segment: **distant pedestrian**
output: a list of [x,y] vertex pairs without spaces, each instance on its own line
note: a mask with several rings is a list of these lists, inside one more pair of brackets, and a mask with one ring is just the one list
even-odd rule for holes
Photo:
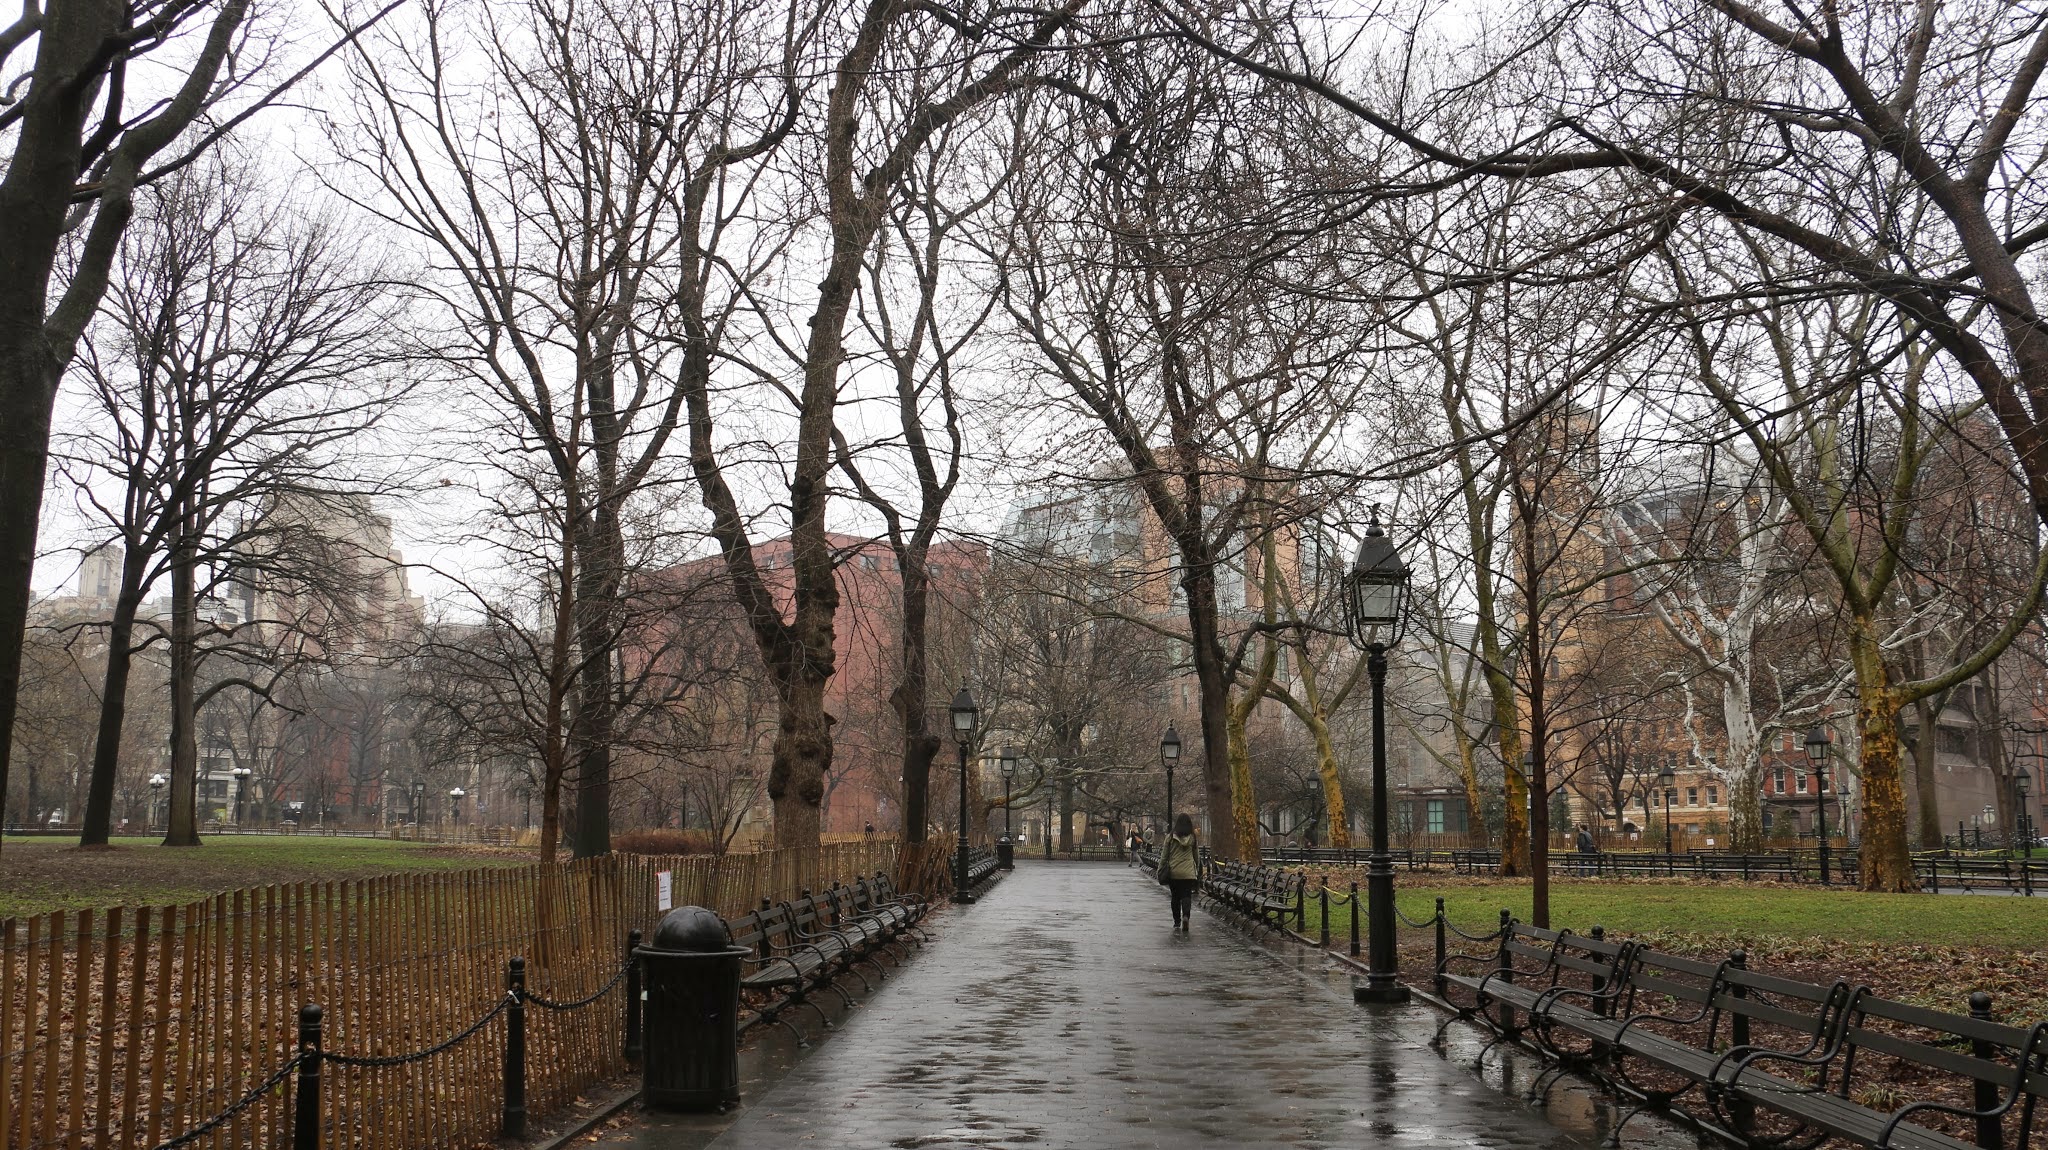
[[875,828],[872,822],[867,822],[864,827],[864,838],[867,840],[872,840],[875,834]]
[[1191,818],[1185,813],[1176,816],[1172,834],[1167,838],[1161,853],[1158,871],[1159,880],[1169,888],[1175,930],[1186,932],[1191,919],[1194,896],[1199,887],[1200,870],[1195,834]]
[[1582,874],[1591,874],[1596,867],[1590,856],[1598,854],[1598,847],[1593,835],[1586,824],[1582,823],[1577,826],[1576,839],[1576,850],[1580,858],[1576,869]]

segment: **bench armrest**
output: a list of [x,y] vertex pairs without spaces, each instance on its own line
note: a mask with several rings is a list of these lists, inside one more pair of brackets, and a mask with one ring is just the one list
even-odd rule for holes
[[776,963],[788,964],[792,976],[801,978],[802,972],[793,961],[784,956],[772,955],[764,958],[754,957],[745,958],[743,961],[754,966],[756,974],[765,973],[768,967]]
[[817,955],[821,963],[830,966],[831,961],[829,956],[819,947],[808,942],[798,941],[792,944],[786,943],[777,949],[787,951],[808,950]]
[[821,930],[807,932],[792,926],[791,933],[792,937],[805,942],[828,938],[836,940],[844,949],[854,949],[853,941],[836,927],[827,926]]
[[1549,1005],[1556,1000],[1567,997],[1584,997],[1590,1001],[1611,1000],[1620,998],[1627,987],[1623,984],[1618,984],[1605,990],[1596,991],[1589,989],[1555,986],[1545,989],[1537,998],[1531,1009],[1538,1012],[1546,1011]]
[[1680,1025],[1694,1025],[1704,1020],[1711,1011],[1711,1006],[1703,1003],[1701,1007],[1694,1015],[1689,1017],[1645,1012],[1633,1015],[1626,1019],[1616,1034],[1614,1040],[1618,1045],[1625,1037],[1627,1032],[1639,1022],[1656,1021],[1667,1022]]
[[1930,1101],[1911,1103],[1893,1112],[1875,1143],[1877,1150],[1887,1150],[1894,1131],[1911,1114],[1924,1111],[1935,1111],[1967,1118],[1998,1118],[2010,1111],[2025,1093],[2027,1076],[2044,1055],[2036,1050],[2048,1052],[2048,1021],[2032,1026],[2027,1040],[2016,1053],[2013,1081],[1999,1105],[1985,1110],[1976,1110]]
[[[1734,1084],[1744,1070],[1758,1062],[1781,1061],[1804,1066],[1825,1067],[1839,1054],[1846,1029],[1846,1020],[1856,1001],[1866,988],[1847,989],[1846,983],[1838,981],[1832,989],[1822,1015],[1823,1025],[1819,1026],[1811,1042],[1802,1050],[1790,1051],[1750,1045],[1732,1047],[1723,1054],[1709,1073],[1707,1086],[1715,1087]],[[1733,1059],[1733,1068],[1725,1083],[1720,1078],[1723,1067],[1729,1065]],[[1844,1001],[1836,1005],[1836,996],[1844,996]]]

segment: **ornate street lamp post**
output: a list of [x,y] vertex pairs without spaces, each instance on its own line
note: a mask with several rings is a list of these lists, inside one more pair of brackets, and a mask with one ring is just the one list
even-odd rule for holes
[[1367,658],[1372,703],[1372,839],[1368,873],[1368,971],[1365,983],[1354,987],[1354,1001],[1369,1003],[1399,1003],[1409,1001],[1409,990],[1398,981],[1395,942],[1395,906],[1394,877],[1388,838],[1388,797],[1385,764],[1385,684],[1388,648],[1399,641],[1408,615],[1410,572],[1382,528],[1374,510],[1352,568],[1345,577],[1344,608],[1348,638]]
[[978,716],[978,707],[964,683],[951,701],[949,712],[958,750],[959,772],[959,825],[956,864],[956,888],[951,900],[955,904],[970,904],[977,901],[969,889],[969,823],[967,778],[968,764],[968,749]]
[[235,792],[234,821],[238,830],[243,819],[246,789],[253,772],[248,766],[236,766],[230,773],[235,782]]
[[460,828],[461,802],[466,793],[462,787],[458,786],[448,791],[451,802],[451,814],[455,835],[459,840]]
[[1175,769],[1182,750],[1182,741],[1175,728],[1170,723],[1160,741],[1160,756],[1165,769],[1166,785],[1166,814],[1164,826],[1170,835],[1176,813],[1174,802],[1174,785]]
[[1826,792],[1828,788],[1828,771],[1827,757],[1829,752],[1830,734],[1824,726],[1815,726],[1805,736],[1804,745],[1811,771],[1815,791],[1820,874],[1823,885],[1831,885],[1830,852],[1826,823]]
[[1014,840],[1012,834],[1011,789],[1018,761],[1018,748],[1006,744],[1000,751],[1000,769],[1003,780],[1004,796],[1005,830],[997,849],[1001,869],[1014,871]]
[[1664,816],[1664,825],[1667,862],[1667,871],[1672,866],[1671,859],[1675,853],[1673,841],[1673,832],[1671,820],[1671,804],[1672,794],[1675,787],[1675,772],[1668,766],[1661,771],[1656,780],[1662,797]]
[[168,784],[168,778],[164,774],[159,773],[150,775],[148,785],[151,791],[151,825],[156,825],[162,821],[158,817],[160,804],[164,791]]
[[2032,776],[2024,766],[2017,768],[2014,777],[2014,788],[2017,800],[2018,816],[2018,826],[2022,839],[2024,858],[2030,860],[2032,847],[2035,836],[2031,811],[2029,807]]

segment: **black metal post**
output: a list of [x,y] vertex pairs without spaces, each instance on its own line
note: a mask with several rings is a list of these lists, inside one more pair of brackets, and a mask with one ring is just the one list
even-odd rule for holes
[[[1731,1013],[1731,1042],[1738,1047],[1747,1047],[1751,1041],[1750,1017],[1746,1011],[1738,1010]],[[1737,1119],[1737,1129],[1749,1129],[1754,1117],[1754,1105],[1743,1098],[1730,1097],[1730,1111]],[[1730,952],[1727,961],[1729,967],[1736,970],[1746,970],[1746,951],[1739,949]],[[1746,985],[1736,981],[1730,988],[1730,995],[1737,1000],[1747,998]]]
[[[1977,1146],[1997,1150],[2004,1145],[2001,1118],[1994,1113],[1999,1104],[2000,1090],[1998,1084],[1980,1079],[1976,1082],[1974,1102],[1979,1115],[1975,1121]],[[1982,991],[1974,991],[1968,998],[1971,1018],[1981,1022],[1993,1021],[1991,995]],[[2001,1052],[1992,1042],[1979,1038],[1972,1038],[1972,1055],[1989,1063]]]
[[1368,971],[1365,983],[1354,987],[1354,1001],[1369,1003],[1402,1003],[1409,1000],[1409,990],[1398,981],[1395,939],[1395,906],[1394,875],[1389,847],[1385,725],[1385,681],[1388,664],[1386,644],[1374,642],[1368,646],[1368,670],[1371,683],[1372,729],[1372,849],[1368,869]]
[[1174,785],[1175,763],[1170,759],[1166,765],[1166,802],[1167,808],[1163,832],[1167,835],[1172,835],[1176,811],[1174,803]]
[[525,959],[519,955],[508,959],[507,990],[509,997],[503,1059],[503,1101],[501,1136],[510,1139],[525,1138],[527,1126],[526,1088]]
[[1444,997],[1447,991],[1446,965],[1447,953],[1447,943],[1446,920],[1443,897],[1436,897],[1435,902],[1435,944],[1436,962],[1434,971],[1433,984],[1439,998]]
[[1348,906],[1350,923],[1349,954],[1354,957],[1360,955],[1360,922],[1361,918],[1357,884],[1354,880],[1350,885]]
[[322,1050],[322,1009],[318,1005],[305,1004],[299,1013],[298,1034],[300,1060],[295,1100],[293,1150],[320,1150],[320,1091]]
[[643,994],[639,961],[634,952],[641,946],[642,932],[637,928],[629,930],[627,945],[628,967],[626,975],[624,1046],[623,1055],[628,1062],[637,1063],[642,1055],[642,1040]]
[[956,740],[959,762],[959,838],[956,855],[956,889],[951,900],[954,904],[972,904],[977,900],[970,889],[968,786],[967,787],[968,750],[966,740]]
[[1320,947],[1326,951],[1329,947],[1330,939],[1328,918],[1329,908],[1329,892],[1326,875],[1319,885],[1319,911],[1321,919],[1320,936]]
[[1675,855],[1671,817],[1671,787],[1661,787],[1664,812],[1664,825],[1666,844],[1667,866],[1667,873],[1671,872],[1671,856]]
[[1818,773],[1814,776],[1817,795],[1817,830],[1819,837],[1819,853],[1820,877],[1824,886],[1831,885],[1830,860],[1830,845],[1828,839],[1826,819],[1826,782],[1824,773]]
[[1049,779],[1044,782],[1047,788],[1046,817],[1043,836],[1044,854],[1045,859],[1049,861],[1054,857],[1052,822],[1054,815],[1054,804],[1055,800],[1054,789]]

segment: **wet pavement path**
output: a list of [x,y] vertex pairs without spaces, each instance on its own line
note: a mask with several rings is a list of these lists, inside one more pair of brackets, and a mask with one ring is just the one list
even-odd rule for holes
[[615,1138],[643,1150],[789,1150],[796,1147],[1382,1147],[1404,1149],[1594,1147],[1605,1109],[1583,1095],[1564,1096],[1541,1111],[1500,1088],[1518,1069],[1489,1053],[1484,1076],[1428,1047],[1441,1016],[1426,1006],[1367,1008],[1351,1003],[1348,978],[1328,973],[1325,959],[1288,942],[1260,945],[1255,934],[1202,910],[1188,935],[1172,934],[1164,890],[1123,865],[1021,863],[975,907],[946,909],[939,937],[814,1052],[800,1060],[717,1134],[700,1119],[649,1117]]

